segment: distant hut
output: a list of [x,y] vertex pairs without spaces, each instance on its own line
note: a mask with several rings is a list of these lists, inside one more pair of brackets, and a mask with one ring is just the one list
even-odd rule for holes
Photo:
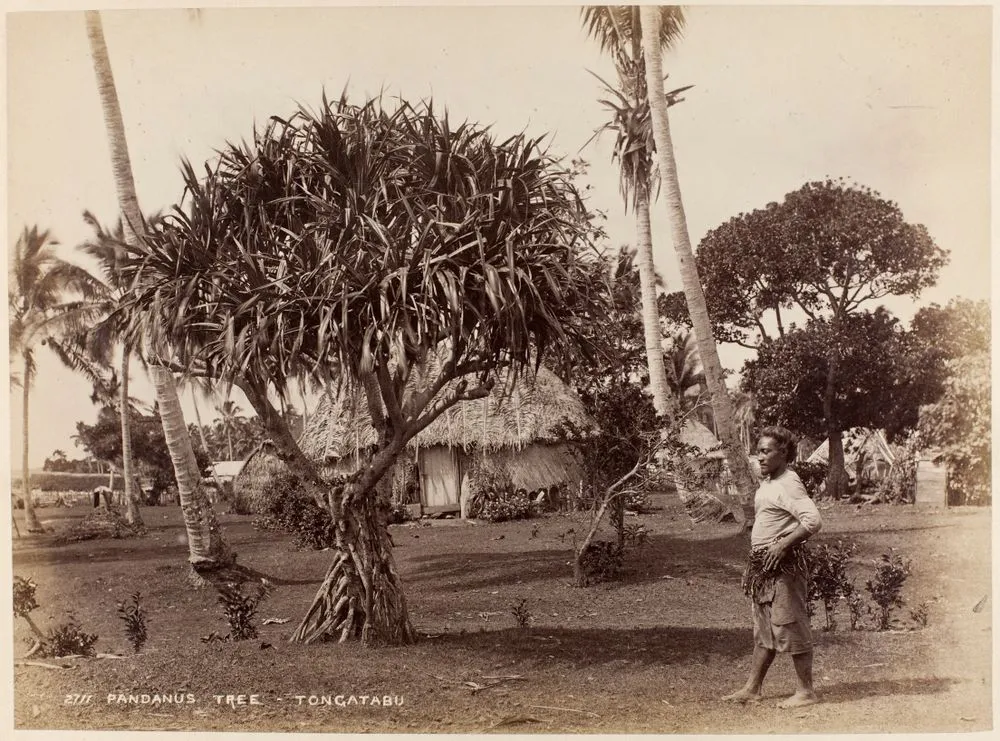
[[[394,496],[403,489],[418,495],[420,508],[423,513],[463,512],[462,504],[476,487],[475,470],[484,461],[505,469],[515,487],[530,491],[554,487],[575,487],[583,476],[572,450],[575,441],[597,431],[596,423],[589,417],[576,394],[544,366],[535,374],[525,374],[510,388],[502,376],[490,394],[482,399],[464,401],[452,406],[409,443],[409,460],[415,463],[416,486],[407,486],[405,475],[397,469],[393,483]],[[354,471],[363,454],[377,442],[364,399],[357,391],[322,400],[299,442],[305,455],[339,473]]]
[[[880,481],[889,471],[896,459],[895,453],[880,430],[859,427],[846,431],[843,436],[845,467],[852,482],[860,475],[864,481]],[[824,440],[807,460],[811,463],[829,464],[829,440]]]
[[267,512],[271,503],[267,493],[274,491],[271,486],[276,475],[288,469],[278,457],[273,444],[268,440],[258,446],[243,463],[239,471],[232,479],[233,511],[239,514],[263,514]]

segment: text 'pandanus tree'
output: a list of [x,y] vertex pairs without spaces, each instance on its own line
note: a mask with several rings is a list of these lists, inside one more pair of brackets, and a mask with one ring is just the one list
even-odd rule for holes
[[[377,507],[376,486],[411,439],[456,402],[488,395],[497,369],[509,369],[508,376],[531,371],[546,353],[572,342],[602,311],[605,292],[592,279],[590,218],[566,173],[535,141],[520,135],[499,142],[487,129],[467,123],[454,127],[429,104],[384,106],[380,99],[355,106],[343,97],[313,113],[302,110],[286,120],[275,118],[247,144],[229,144],[200,177],[186,164],[186,202],[148,235],[146,247],[134,253],[135,308],[189,370],[241,387],[286,464],[298,473],[314,498],[330,510],[337,532],[334,562],[293,640],[360,639],[366,643],[404,644],[414,638],[386,527]],[[363,393],[378,438],[375,446],[361,453],[360,468],[339,485],[325,479],[318,463],[305,458],[274,404],[303,376]]]

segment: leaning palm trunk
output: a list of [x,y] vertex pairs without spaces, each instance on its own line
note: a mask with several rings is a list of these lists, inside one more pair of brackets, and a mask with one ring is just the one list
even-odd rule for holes
[[[189,544],[189,559],[193,565],[205,567],[215,562],[230,563],[234,557],[224,543],[217,521],[201,482],[172,373],[165,368],[153,366],[151,373],[157,402],[160,408],[167,446],[174,468]],[[114,178],[123,220],[125,240],[130,247],[137,247],[143,234],[144,224],[138,204],[123,122],[99,12],[86,11],[86,23],[110,148]]]
[[43,532],[44,529],[36,514],[32,500],[29,463],[29,404],[30,380],[30,362],[25,358],[24,373],[22,380],[23,388],[22,447],[22,492],[24,505],[26,526],[29,533],[36,532]]
[[666,371],[663,359],[662,338],[656,292],[656,276],[653,262],[652,235],[650,221],[650,207],[647,187],[638,187],[635,200],[635,211],[637,227],[637,251],[640,280],[641,306],[648,368],[650,376],[650,387],[656,412],[663,417],[676,412],[676,406],[667,381]]
[[136,485],[132,452],[131,427],[131,420],[129,411],[129,380],[130,350],[127,343],[123,350],[123,356],[121,368],[120,403],[124,489],[126,510],[125,518],[128,523],[134,525],[143,525],[139,505],[139,492]]
[[660,17],[658,6],[641,6],[641,19],[649,101],[661,179],[670,216],[674,246],[685,295],[712,399],[713,410],[739,499],[736,515],[746,521],[752,518],[751,502],[754,485],[748,459],[739,439],[732,402],[724,385],[721,366],[703,292],[690,242],[680,190],[669,125],[668,106],[663,84],[662,55],[658,44]]

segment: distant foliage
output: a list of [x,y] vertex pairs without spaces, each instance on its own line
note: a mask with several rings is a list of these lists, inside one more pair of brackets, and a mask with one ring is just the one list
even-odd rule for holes
[[[29,475],[30,488],[45,492],[90,492],[98,486],[107,486],[109,482],[109,473],[93,473],[44,472]],[[122,477],[116,477],[112,487],[114,491],[124,491],[124,483]],[[12,478],[11,486],[13,491],[21,491],[21,477]]]
[[135,592],[129,599],[117,603],[117,612],[119,617],[125,624],[126,635],[135,653],[139,653],[147,640],[148,635],[146,614],[140,603],[140,592]]
[[919,437],[915,435],[911,435],[897,454],[894,462],[888,472],[877,485],[876,500],[883,502],[893,504],[911,503],[915,501],[917,463],[920,448]]
[[921,409],[919,429],[922,441],[929,447],[940,451],[940,458],[948,468],[950,493],[954,491],[955,503],[981,505],[991,502],[991,367],[989,354],[983,353],[956,359],[946,364],[949,374],[945,382],[945,391],[940,401]]
[[866,582],[866,589],[879,609],[877,615],[877,626],[881,631],[890,628],[892,613],[894,609],[903,605],[904,601],[901,595],[903,585],[910,574],[910,562],[895,554],[891,550],[884,554],[875,562],[873,577]]

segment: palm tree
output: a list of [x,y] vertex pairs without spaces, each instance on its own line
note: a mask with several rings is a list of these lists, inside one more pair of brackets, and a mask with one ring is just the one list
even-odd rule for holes
[[663,84],[661,25],[664,8],[656,6],[641,6],[640,13],[649,102],[661,184],[665,192],[674,244],[684,291],[707,381],[719,434],[743,509],[746,523],[752,519],[751,505],[754,482],[749,462],[741,444],[734,418],[733,405],[723,380],[723,372],[711,326],[704,295],[691,246],[679,185],[669,124],[668,109],[670,103]]
[[[160,412],[169,453],[174,467],[180,501],[189,542],[189,562],[197,569],[230,563],[234,557],[224,540],[209,499],[201,483],[201,478],[182,411],[173,374],[169,368],[153,363],[149,371]],[[85,14],[87,30],[110,148],[113,173],[123,220],[123,229],[126,246],[136,249],[145,235],[146,225],[139,208],[118,97],[104,36],[100,13],[88,10]]]
[[103,317],[88,333],[85,340],[87,356],[105,364],[111,364],[112,349],[122,343],[122,353],[119,370],[118,398],[114,402],[121,419],[122,451],[122,472],[125,487],[126,521],[135,524],[142,524],[139,506],[140,494],[133,462],[129,389],[131,360],[134,353],[132,346],[122,342],[125,325],[117,309],[120,301],[127,295],[128,287],[121,274],[121,263],[124,258],[125,232],[123,223],[120,219],[114,231],[104,228],[92,213],[84,211],[83,219],[94,231],[93,237],[80,245],[79,249],[95,260],[107,292],[102,306],[98,307]]
[[[43,528],[34,510],[30,488],[29,455],[29,396],[36,370],[36,348],[65,333],[79,331],[86,327],[91,314],[91,302],[100,295],[102,287],[85,269],[62,260],[53,249],[56,244],[48,231],[39,231],[37,227],[26,227],[16,242],[9,265],[10,286],[8,300],[11,358],[19,355],[23,366],[20,375],[12,373],[12,382],[19,384],[23,393],[22,442],[22,491],[28,532],[42,532]],[[74,295],[77,300],[67,300],[67,295]]]
[[219,423],[220,429],[226,438],[228,454],[227,460],[234,460],[232,437],[233,430],[237,428],[237,421],[241,415],[242,409],[228,398],[215,407],[219,415]]
[[[619,163],[621,192],[627,209],[630,203],[636,218],[638,265],[640,274],[641,304],[650,386],[656,412],[662,416],[676,412],[661,351],[661,337],[656,289],[657,281],[653,260],[650,203],[653,180],[653,144],[641,46],[641,35],[638,8],[634,6],[593,6],[582,9],[583,23],[589,34],[598,40],[602,49],[613,57],[619,80],[618,89],[599,79],[613,99],[602,101],[612,114],[612,119],[594,134],[612,130],[616,135],[613,156]],[[681,34],[684,18],[680,8],[668,6],[660,9],[663,19],[660,28],[659,43],[664,48],[670,48]]]

